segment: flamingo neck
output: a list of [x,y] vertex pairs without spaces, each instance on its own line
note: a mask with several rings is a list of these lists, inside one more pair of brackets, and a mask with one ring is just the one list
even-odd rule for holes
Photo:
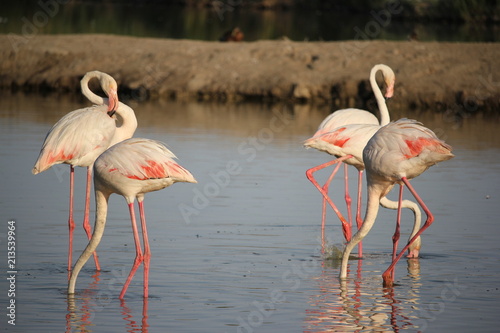
[[117,118],[117,127],[114,135],[109,145],[109,147],[117,143],[125,140],[131,138],[134,134],[138,124],[135,114],[133,109],[124,104],[120,102],[116,112]]
[[[412,201],[408,200],[403,200],[401,207],[410,209],[414,215],[414,222],[412,231],[409,240],[412,239],[415,234],[420,230],[421,222],[421,212],[418,205]],[[380,206],[390,209],[398,209],[399,202],[390,200],[386,197],[383,197],[380,201]],[[421,246],[421,238],[419,237],[410,245],[409,250],[410,254],[417,257]]]
[[[414,223],[412,231],[410,236],[408,240],[410,241],[420,229],[421,221],[421,212],[417,204],[411,201],[407,200],[403,200],[403,204],[402,207],[408,207],[413,211],[414,215]],[[421,237],[419,236],[409,247],[409,257],[413,257],[415,258],[419,256],[419,252],[421,247]]]
[[352,237],[350,242],[348,242],[343,252],[341,268],[339,277],[343,279],[347,278],[347,267],[350,254],[353,249],[368,233],[371,229],[376,219],[380,204],[380,198],[386,194],[387,185],[379,183],[370,182],[370,178],[367,173],[368,184],[367,189],[367,195],[368,197],[365,218],[361,227],[356,234]]
[[100,79],[101,81],[101,77],[96,73],[91,73],[84,76],[81,81],[81,88],[83,95],[89,99],[93,104],[100,105],[108,104],[108,99],[100,96],[91,91],[88,85],[88,83],[91,79],[96,78]]
[[382,66],[377,65],[372,68],[370,75],[370,83],[375,96],[377,101],[378,106],[380,113],[380,125],[382,126],[387,125],[390,121],[389,111],[388,110],[385,99],[377,83],[376,78],[376,73],[379,71],[385,72]]
[[96,216],[93,234],[89,243],[77,261],[71,273],[70,279],[68,285],[68,294],[74,294],[76,282],[79,273],[85,264],[96,249],[100,242],[104,231],[106,221],[108,205],[109,194],[105,194],[99,190],[96,189],[95,193],[96,203]]

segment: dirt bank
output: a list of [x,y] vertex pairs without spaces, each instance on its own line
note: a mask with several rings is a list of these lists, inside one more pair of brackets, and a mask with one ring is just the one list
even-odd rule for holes
[[246,100],[259,100],[331,103],[337,107],[370,105],[371,95],[368,79],[370,68],[377,63],[389,64],[395,71],[397,79],[393,105],[414,108],[430,108],[442,111],[448,108],[464,109],[470,111],[500,109],[500,44],[476,43],[438,43],[377,41],[325,42],[293,42],[288,40],[229,43],[141,38],[106,35],[45,35],[27,36],[0,35],[0,89],[9,90],[79,92],[79,79],[88,71],[97,69],[113,75],[120,85],[120,94],[130,93],[135,98],[213,99],[225,101]]

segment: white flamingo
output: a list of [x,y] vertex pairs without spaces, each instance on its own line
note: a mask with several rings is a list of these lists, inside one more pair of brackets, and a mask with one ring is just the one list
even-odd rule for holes
[[[141,138],[133,138],[121,142],[111,147],[98,157],[94,165],[94,177],[96,204],[96,217],[93,235],[89,243],[77,261],[72,271],[68,286],[68,294],[74,294],[77,277],[81,269],[98,246],[103,234],[106,221],[108,200],[111,194],[115,193],[123,196],[128,204],[136,250],[136,255],[133,266],[119,296],[122,300],[128,287],[140,264],[144,262],[144,297],[148,298],[149,264],[151,255],[146,225],[143,202],[145,193],[160,190],[171,185],[176,182],[184,182],[197,183],[190,172],[175,162],[175,155],[160,142]],[[144,247],[144,253],[142,252],[136,222],[134,210],[134,202],[137,197],[141,222]]]

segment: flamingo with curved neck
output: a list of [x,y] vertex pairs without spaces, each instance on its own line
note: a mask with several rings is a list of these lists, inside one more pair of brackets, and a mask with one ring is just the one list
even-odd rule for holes
[[[376,98],[380,114],[380,125],[383,126],[390,122],[390,117],[385,98],[390,98],[393,96],[394,92],[395,75],[393,71],[389,66],[382,64],[378,64],[373,67],[370,73],[370,84]],[[387,87],[385,97],[382,93],[376,81],[376,74],[378,71],[382,71],[384,80]]]
[[[380,122],[374,114],[365,110],[354,108],[341,109],[334,112],[325,118],[320,124],[317,131],[314,136],[330,131],[338,127],[351,124],[371,124],[384,126],[390,122],[390,117],[386,102],[386,98],[392,98],[394,93],[395,75],[392,69],[388,66],[384,64],[377,64],[371,68],[369,79],[371,87],[376,99],[380,114]],[[380,70],[383,75],[384,82],[387,88],[384,96],[376,80],[376,75]]]
[[[108,111],[116,110],[116,107],[119,102],[117,92],[117,84],[113,77],[108,74],[98,71],[90,71],[92,72],[87,72],[80,82],[81,90],[83,95],[96,105],[108,105]],[[104,98],[98,95],[91,91],[88,85],[89,81],[94,78],[96,78],[99,80],[101,87],[106,94],[108,98]]]
[[[97,105],[108,105],[108,109],[114,110],[115,112],[111,114],[117,121],[117,127],[113,137],[108,147],[127,139],[133,136],[137,127],[137,120],[133,109],[118,100],[117,93],[117,85],[115,80],[108,74],[98,71],[90,71],[81,79],[81,88],[83,95],[89,99],[93,103]],[[96,94],[90,90],[88,83],[92,78],[96,78],[101,82],[108,82],[111,87],[107,92],[108,98],[104,98]]]

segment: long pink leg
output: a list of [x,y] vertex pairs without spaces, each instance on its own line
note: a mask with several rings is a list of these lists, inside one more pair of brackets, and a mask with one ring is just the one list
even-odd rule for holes
[[[325,250],[326,240],[325,234],[326,216],[326,207],[327,201],[325,197],[326,196],[323,196],[322,203],[322,222],[321,233],[322,247],[323,251]],[[334,169],[329,177],[323,186],[323,190],[326,194],[328,197],[329,186],[331,182],[336,174],[340,166],[340,162]]]
[[[323,239],[325,234],[326,214],[326,199],[327,198],[323,197],[322,209],[321,216],[321,236]],[[328,190],[330,186],[330,183],[337,173],[337,172],[339,168],[340,164],[339,164],[335,167],[330,175],[330,176],[323,186],[323,190],[328,196]],[[323,165],[318,165],[317,168],[321,167]],[[313,171],[311,172],[316,172],[317,170]]]
[[[90,193],[92,178],[92,166],[88,166],[87,169],[87,179],[86,192],[85,207],[84,214],[83,227],[86,233],[89,240],[91,239],[92,235],[91,229],[89,221],[90,207]],[[96,270],[101,270],[96,251],[95,250],[93,254],[96,267]]]
[[345,198],[347,210],[348,220],[351,229],[352,231],[352,210],[351,212],[352,199],[349,193],[348,171],[348,165],[344,163],[344,170],[345,190]]
[[[325,237],[325,233],[326,215],[326,205],[327,201],[325,197],[323,195],[322,204],[322,239],[326,238]],[[322,188],[327,195],[328,197],[329,186],[331,182],[336,174],[340,166],[340,162],[334,169]]]
[[142,231],[144,247],[144,296],[146,298],[148,297],[148,293],[150,261],[151,255],[147,229],[146,224],[143,201],[141,200],[138,201],[141,221]]
[[424,211],[426,213],[427,217],[426,221],[419,231],[413,236],[407,244],[401,251],[397,257],[393,260],[391,264],[383,274],[383,283],[385,287],[393,287],[393,279],[392,272],[396,264],[414,241],[433,223],[434,219],[433,215],[418,194],[405,176],[400,180],[402,180]]
[[[326,206],[327,202],[325,198],[323,196],[322,205],[322,214],[321,233],[321,237],[323,245],[324,247],[325,239],[325,233],[326,215]],[[326,187],[326,191],[324,187],[325,193],[328,193],[328,187]]]
[[[356,218],[357,230],[360,230],[363,223],[363,219],[361,217],[361,211],[362,191],[362,184],[363,170],[359,170],[358,173],[358,186],[357,203]],[[361,240],[358,244],[358,257],[362,257],[363,256],[362,247],[362,242]]]
[[[323,195],[322,204],[322,219],[321,232],[322,238],[324,241],[325,237],[326,211],[326,206],[328,194],[329,186],[330,182],[338,171],[340,164],[338,164],[334,169],[326,183],[321,188],[326,195],[327,196]],[[313,173],[320,169],[324,168],[323,164],[321,165],[307,170],[306,174],[308,178],[313,184],[321,192],[319,185],[315,180],[313,176]],[[329,163],[331,162],[326,162]]]
[[[323,164],[307,170],[306,175],[307,177],[323,196],[327,201],[335,212],[340,220],[342,224],[343,232],[344,236],[347,241],[350,241],[351,237],[351,230],[347,222],[333,202],[331,200],[328,195],[313,177],[313,173],[319,170],[329,166],[336,163],[339,163],[348,158],[353,157],[350,155],[330,161]],[[337,171],[340,164],[336,167]],[[324,229],[324,225],[322,225],[322,229]],[[330,177],[333,178],[333,175]]]
[[123,299],[125,294],[132,279],[139,266],[144,260],[140,242],[139,238],[138,229],[137,230],[135,215],[133,202],[128,204],[130,214],[134,240],[136,249],[136,255],[133,266],[129,274],[125,283],[119,296],[120,299]]
[[[69,238],[68,261],[68,271],[70,272],[72,269],[72,259],[73,237],[73,233],[75,226],[74,220],[73,217],[73,203],[74,181],[74,169],[73,165],[70,165],[70,184],[69,207],[69,216],[68,220],[69,234]],[[69,281],[69,277],[68,275],[68,279]]]
[[[393,262],[396,258],[397,254],[398,243],[400,238],[400,228],[401,212],[403,196],[403,192],[404,186],[400,184],[400,188],[398,201],[397,218],[395,232],[392,238],[393,244],[393,249],[392,258]],[[391,279],[394,279],[394,267],[393,269],[390,274],[391,274]]]

